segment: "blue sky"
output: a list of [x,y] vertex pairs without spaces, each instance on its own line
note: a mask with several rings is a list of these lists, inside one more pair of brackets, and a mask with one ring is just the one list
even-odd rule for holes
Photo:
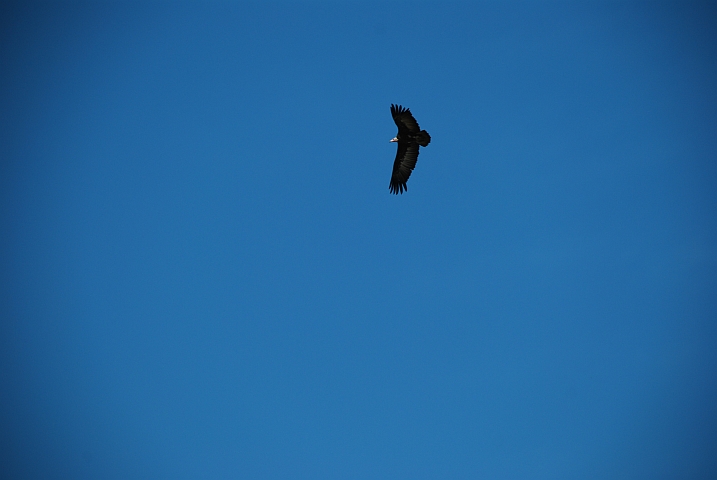
[[[2,317],[0,328],[0,462],[7,478],[226,478],[705,479],[717,476],[717,9],[714,3],[503,2],[469,3],[7,3],[0,8],[0,274]],[[388,186],[395,149],[391,102],[409,107],[433,140],[422,152],[404,195],[389,195]]]

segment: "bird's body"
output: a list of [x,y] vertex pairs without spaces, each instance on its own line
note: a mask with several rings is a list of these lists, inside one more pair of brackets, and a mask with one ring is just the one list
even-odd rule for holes
[[417,122],[408,108],[391,104],[391,114],[398,128],[398,134],[390,141],[398,143],[397,154],[394,163],[389,189],[391,193],[396,194],[402,193],[407,190],[407,182],[416,164],[419,151],[419,145],[425,147],[430,143],[431,137],[425,130],[421,130]]

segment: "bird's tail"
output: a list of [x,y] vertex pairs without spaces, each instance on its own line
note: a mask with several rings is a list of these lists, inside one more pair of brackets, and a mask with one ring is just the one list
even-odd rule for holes
[[421,130],[416,136],[416,140],[419,145],[423,147],[425,147],[429,144],[431,140],[430,136],[426,130]]

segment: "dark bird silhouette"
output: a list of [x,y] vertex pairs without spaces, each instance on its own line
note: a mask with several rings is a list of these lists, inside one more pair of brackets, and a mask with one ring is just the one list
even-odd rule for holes
[[398,147],[396,157],[394,163],[389,189],[391,193],[396,194],[402,193],[407,190],[407,182],[416,164],[420,146],[426,147],[430,143],[431,137],[425,130],[421,130],[417,122],[408,108],[391,104],[391,114],[398,128],[397,136],[389,141],[398,143]]

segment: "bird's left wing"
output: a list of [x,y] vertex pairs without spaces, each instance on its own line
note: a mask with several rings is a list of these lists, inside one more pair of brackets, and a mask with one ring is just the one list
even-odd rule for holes
[[402,106],[391,104],[391,110],[392,116],[399,130],[407,130],[411,133],[419,133],[420,128],[417,122],[408,108],[403,108]]

